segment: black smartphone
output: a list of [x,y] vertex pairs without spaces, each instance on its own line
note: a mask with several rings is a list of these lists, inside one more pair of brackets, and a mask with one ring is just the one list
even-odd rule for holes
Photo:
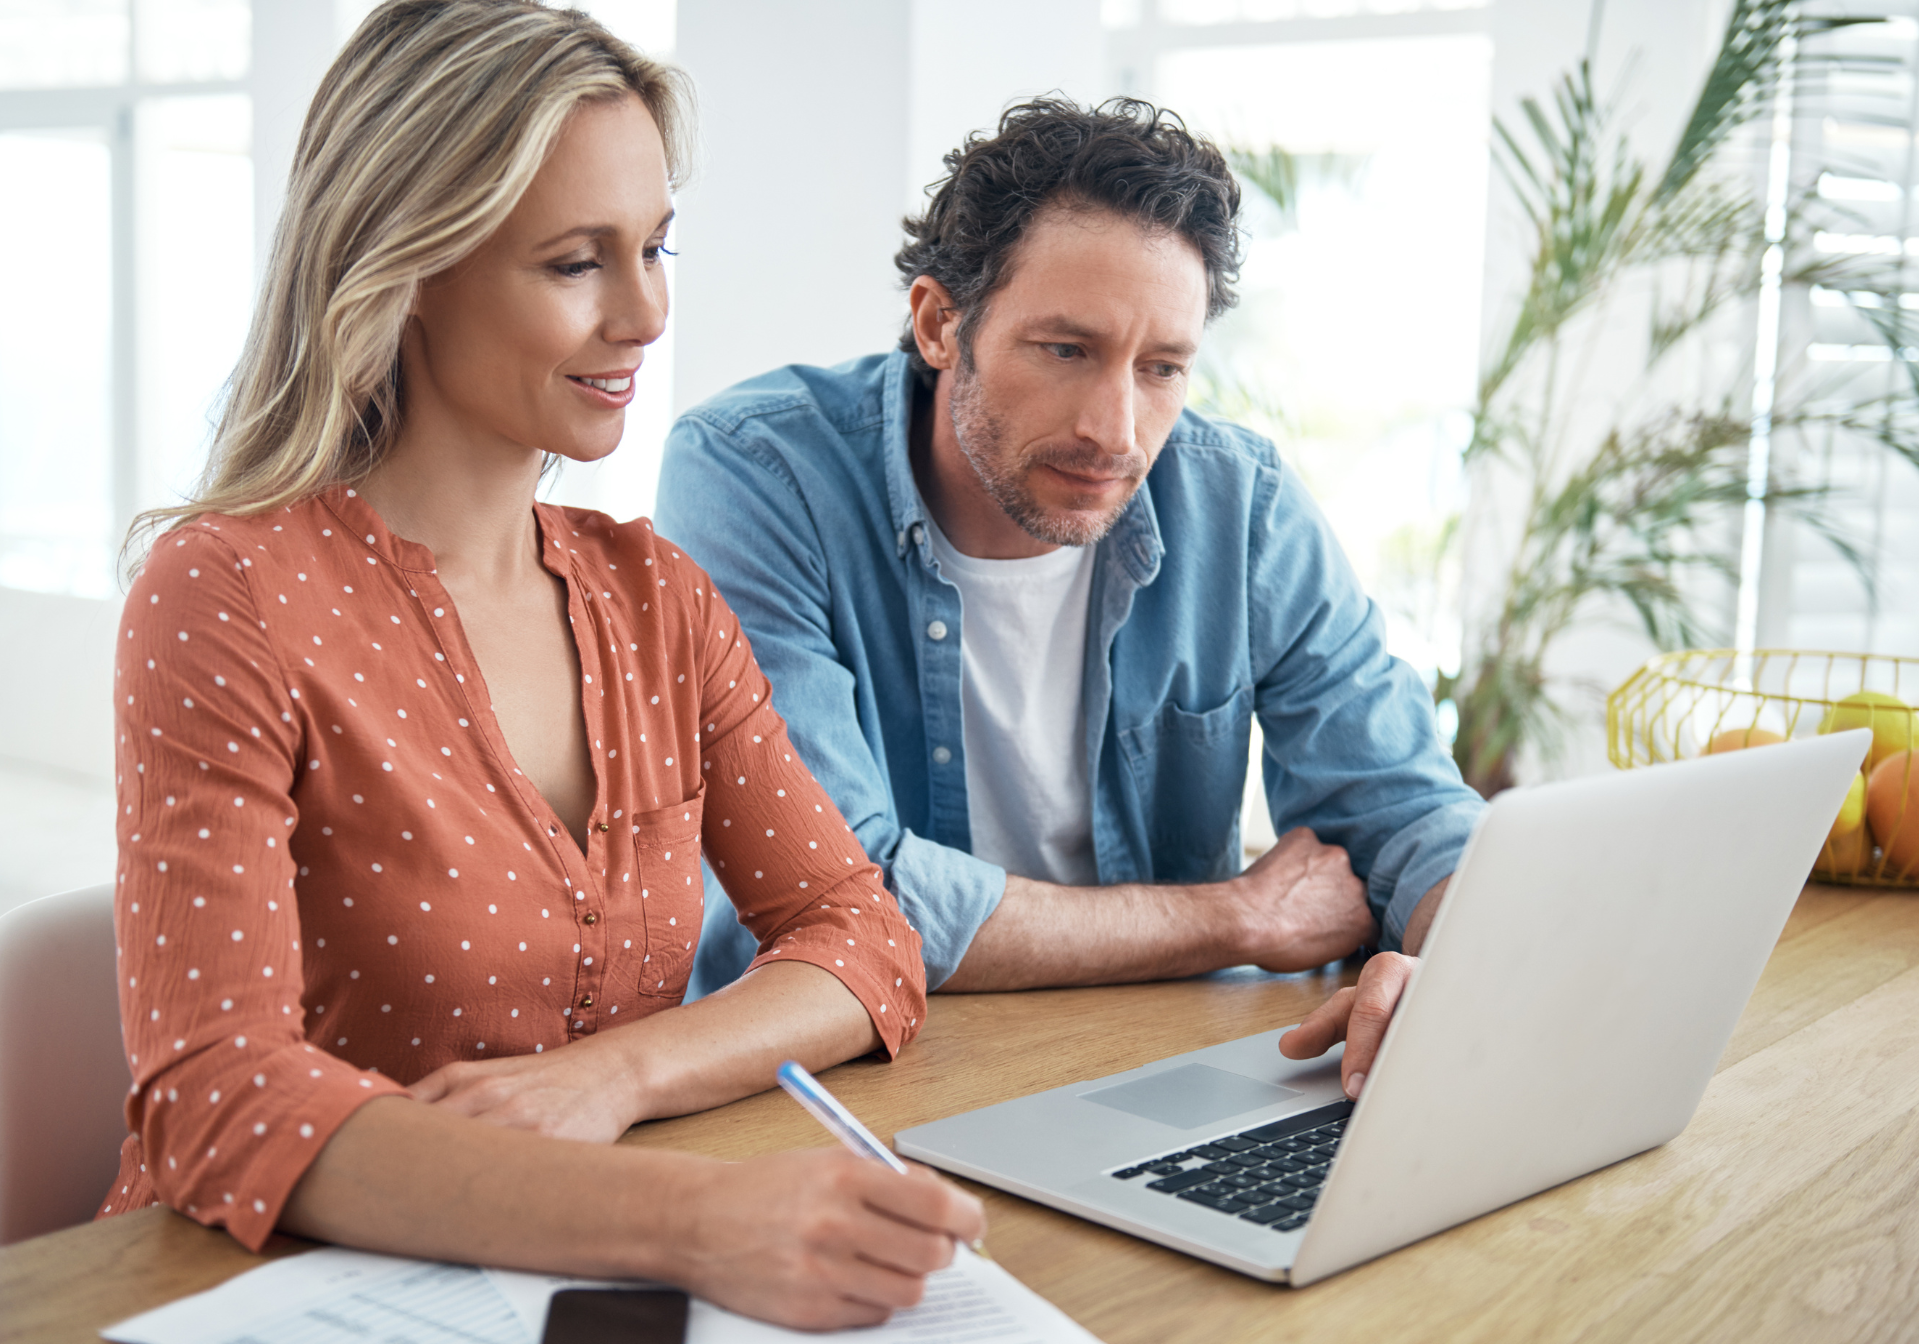
[[689,1307],[686,1293],[668,1289],[567,1289],[556,1293],[550,1301],[542,1344],[684,1344]]

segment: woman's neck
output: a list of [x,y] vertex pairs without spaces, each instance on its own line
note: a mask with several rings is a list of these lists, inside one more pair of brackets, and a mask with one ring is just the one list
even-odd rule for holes
[[453,425],[434,424],[435,417],[410,418],[397,443],[358,489],[394,533],[431,550],[442,582],[454,591],[468,583],[499,589],[540,570],[539,539],[533,506],[544,454],[519,445],[477,443]]

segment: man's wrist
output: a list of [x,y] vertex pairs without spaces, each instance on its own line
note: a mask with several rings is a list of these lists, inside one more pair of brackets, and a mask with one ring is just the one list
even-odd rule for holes
[[1419,955],[1451,878],[1450,873],[1427,891],[1409,915],[1401,942],[1402,950],[1408,955],[1415,956]]
[[1257,901],[1245,877],[1241,876],[1201,885],[1192,893],[1203,898],[1196,904],[1211,914],[1201,955],[1211,963],[1204,970],[1253,963],[1274,944],[1274,912],[1265,904]]

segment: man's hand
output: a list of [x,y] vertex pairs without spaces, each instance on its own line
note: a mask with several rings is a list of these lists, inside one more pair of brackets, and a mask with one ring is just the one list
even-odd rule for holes
[[1357,1100],[1399,999],[1416,966],[1417,959],[1397,953],[1382,952],[1370,958],[1362,969],[1357,985],[1341,989],[1278,1041],[1281,1053],[1292,1059],[1309,1059],[1321,1055],[1342,1039],[1347,1043],[1342,1060],[1342,1085],[1347,1097]]
[[1348,955],[1375,936],[1376,926],[1366,901],[1366,887],[1352,872],[1346,850],[1321,843],[1309,828],[1294,828],[1232,882],[1240,906],[1246,959],[1271,972],[1304,971]]
[[[1418,962],[1416,955],[1381,952],[1365,963],[1356,986],[1341,989],[1278,1041],[1281,1052],[1291,1059],[1315,1058],[1343,1039],[1347,1045],[1342,1060],[1342,1084],[1348,1098],[1358,1099],[1392,1016]],[[1403,941],[1409,953],[1416,954],[1421,948],[1451,879],[1448,875],[1427,892],[1409,918]]]

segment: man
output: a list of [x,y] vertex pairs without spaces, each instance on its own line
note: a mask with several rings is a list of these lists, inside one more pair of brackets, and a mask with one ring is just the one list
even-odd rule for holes
[[[789,367],[734,387],[681,418],[667,442],[656,523],[706,565],[740,616],[794,739],[922,935],[929,988],[980,990],[1170,978],[1242,963],[1295,971],[1346,955],[1368,940],[1416,953],[1480,807],[1437,740],[1423,684],[1385,651],[1383,627],[1316,508],[1266,439],[1183,409],[1205,323],[1234,302],[1239,191],[1220,153],[1150,105],[1121,99],[1094,110],[1046,98],[1007,111],[994,138],[971,137],[897,258],[911,310],[899,350],[829,369]],[[1354,1095],[1412,962],[1385,955],[1287,1041],[1287,1053],[1318,1054],[1353,1026],[1345,1068]],[[1281,843],[1241,873],[1238,816],[1254,714],[1265,732],[1264,785]],[[752,954],[724,901],[709,900],[699,980],[709,989],[737,974]]]

